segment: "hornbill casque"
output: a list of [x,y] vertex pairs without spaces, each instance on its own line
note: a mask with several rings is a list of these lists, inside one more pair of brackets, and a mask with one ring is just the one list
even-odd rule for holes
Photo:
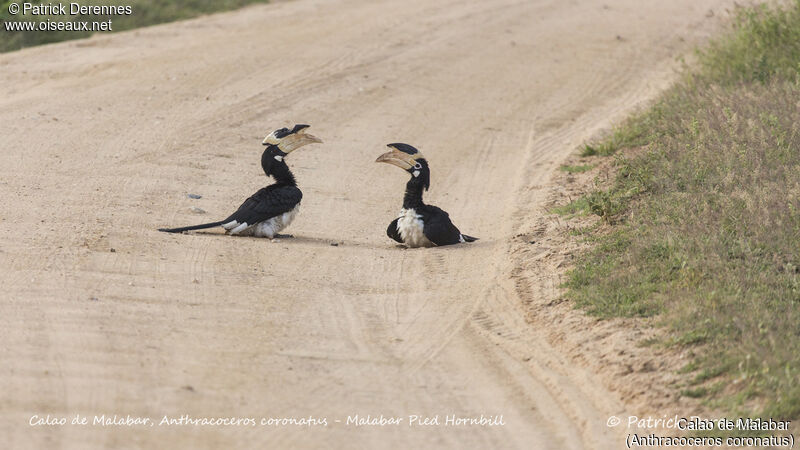
[[387,229],[387,235],[394,240],[409,247],[427,247],[448,245],[475,241],[477,238],[462,234],[459,230],[451,221],[447,212],[435,206],[427,205],[423,202],[423,190],[427,190],[430,185],[430,172],[428,164],[425,158],[417,149],[410,145],[401,143],[387,144],[392,150],[379,156],[376,161],[394,165],[408,172],[412,176],[407,184],[402,208],[397,219],[391,222]]
[[234,213],[224,220],[215,222],[185,227],[159,230],[163,232],[176,233],[193,230],[222,226],[228,234],[272,238],[277,237],[278,233],[290,224],[298,212],[302,194],[296,183],[295,179],[285,161],[285,157],[294,150],[311,143],[322,143],[320,139],[305,132],[309,125],[297,124],[292,129],[282,128],[270,133],[261,143],[266,146],[261,158],[261,164],[266,176],[275,178],[275,183],[261,189],[246,200]]

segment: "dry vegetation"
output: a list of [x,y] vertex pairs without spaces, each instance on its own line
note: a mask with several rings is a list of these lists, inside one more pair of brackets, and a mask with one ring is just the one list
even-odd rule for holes
[[783,9],[763,7],[741,10],[733,31],[699,54],[699,65],[648,110],[630,119],[603,141],[586,146],[583,155],[613,155],[619,148],[644,147],[632,157],[617,156],[618,174],[611,188],[597,190],[557,210],[562,214],[595,213],[609,225],[588,230],[579,237],[595,242],[592,248],[581,256],[567,283],[569,297],[592,314],[602,317],[656,316],[665,325],[667,338],[655,344],[693,349],[693,361],[682,370],[686,383],[683,395],[702,398],[711,406],[732,414],[791,419],[800,417],[800,0]]
[[130,5],[134,12],[130,15],[108,16],[50,16],[10,15],[7,8],[10,3],[22,3],[14,0],[0,0],[0,52],[12,51],[27,47],[61,41],[88,37],[92,33],[81,31],[22,31],[8,32],[3,26],[2,21],[36,20],[71,21],[76,22],[113,20],[113,31],[122,31],[162,23],[191,18],[204,14],[230,10],[254,3],[265,3],[269,0],[171,0],[167,1],[149,0],[126,1],[112,0],[97,0],[79,2],[83,5]]

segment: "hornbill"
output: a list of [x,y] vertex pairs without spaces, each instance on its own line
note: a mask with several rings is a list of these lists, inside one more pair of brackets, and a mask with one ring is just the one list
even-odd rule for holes
[[423,202],[423,190],[428,190],[430,183],[430,172],[427,161],[421,153],[411,145],[400,143],[394,143],[386,145],[393,150],[379,156],[376,161],[391,164],[405,170],[411,175],[411,179],[407,182],[402,208],[397,219],[391,222],[387,229],[387,235],[396,241],[409,247],[426,247],[448,245],[475,241],[477,238],[462,234],[459,230],[451,221],[447,212],[435,206],[427,205]]
[[307,144],[323,142],[318,138],[304,132],[309,125],[297,124],[292,129],[282,128],[269,134],[261,143],[266,146],[261,158],[261,165],[266,175],[274,177],[275,183],[261,189],[242,203],[238,210],[224,220],[210,223],[185,227],[159,230],[165,232],[173,233],[222,226],[228,234],[273,238],[280,231],[290,224],[298,212],[302,194],[296,183],[295,179],[284,159],[291,152]]

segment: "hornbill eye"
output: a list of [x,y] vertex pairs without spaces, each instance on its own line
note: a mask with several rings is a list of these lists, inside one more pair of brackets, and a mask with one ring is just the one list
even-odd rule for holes
[[414,169],[418,169],[417,170],[422,168],[422,165],[418,162],[416,162],[414,166]]

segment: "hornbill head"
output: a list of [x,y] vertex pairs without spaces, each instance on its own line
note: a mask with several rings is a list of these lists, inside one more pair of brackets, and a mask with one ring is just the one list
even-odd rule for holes
[[262,143],[266,148],[262,156],[262,165],[264,169],[268,174],[271,172],[270,168],[274,162],[283,163],[283,158],[293,151],[303,146],[314,143],[323,143],[320,139],[310,134],[306,134],[306,129],[311,126],[303,124],[297,124],[291,130],[285,127],[275,130],[265,137]]
[[308,144],[315,143],[323,143],[320,139],[312,135],[306,133],[306,129],[311,125],[297,124],[291,130],[285,127],[274,131],[265,137],[262,144],[269,147],[276,147],[284,156],[297,149]]
[[412,180],[421,182],[426,191],[429,187],[430,183],[430,171],[426,159],[417,149],[410,145],[402,143],[394,143],[386,145],[393,150],[380,155],[375,161],[394,165],[406,171],[412,176]]

